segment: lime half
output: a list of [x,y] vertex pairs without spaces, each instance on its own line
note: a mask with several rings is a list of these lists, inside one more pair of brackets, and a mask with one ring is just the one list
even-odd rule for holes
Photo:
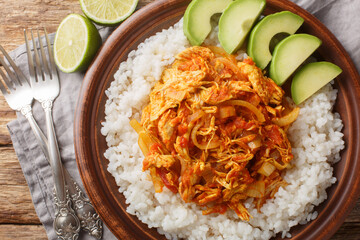
[[85,17],[78,14],[70,14],[61,22],[57,30],[54,42],[54,55],[55,61],[60,70],[67,73],[86,70],[100,46],[102,41],[97,29],[90,20]]
[[102,25],[112,26],[117,24],[124,20],[132,14],[137,6],[138,0],[79,0],[80,2],[83,13],[90,19],[96,23]]

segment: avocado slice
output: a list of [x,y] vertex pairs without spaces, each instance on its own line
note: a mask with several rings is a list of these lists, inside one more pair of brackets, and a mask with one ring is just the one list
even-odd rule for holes
[[222,13],[227,6],[233,1],[231,0],[193,0],[188,6],[186,10],[184,15],[183,30],[185,35],[188,39],[192,45],[197,46],[201,45],[210,32],[211,30],[211,25],[210,21],[212,16],[217,13]]
[[324,86],[339,75],[342,71],[342,69],[336,65],[332,63],[328,62],[314,62],[305,65],[298,70],[294,76],[291,86],[291,93],[293,100],[297,105],[301,103],[315,93]]
[[276,84],[281,85],[287,80],[290,76],[322,43],[320,39],[312,35],[306,34],[295,34],[287,37],[277,44],[274,50],[272,60],[270,64],[269,74]]
[[303,23],[304,19],[297,15],[288,11],[284,11],[272,14],[265,17],[259,22],[255,26],[252,30],[250,34],[249,39],[247,50],[249,55],[253,60],[259,68],[264,69],[268,65],[271,60],[272,56],[270,50],[270,43],[274,36],[280,33],[286,33],[290,35],[294,34],[300,27]]
[[219,30],[218,37],[221,45],[225,50],[227,52],[231,54],[237,51],[242,45],[256,20],[257,20],[264,9],[266,5],[266,0],[236,0],[228,5],[221,16],[219,22]]

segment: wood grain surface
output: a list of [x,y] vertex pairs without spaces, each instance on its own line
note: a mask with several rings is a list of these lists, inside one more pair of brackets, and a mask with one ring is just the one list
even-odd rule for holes
[[[17,239],[47,239],[46,233],[39,220],[34,209],[28,187],[17,159],[6,124],[10,121],[16,118],[15,112],[9,108],[3,96],[0,94],[0,240]],[[29,28],[46,27],[49,32],[55,32],[58,25],[65,16],[71,13],[81,13],[80,6],[78,0],[0,0],[0,44],[8,51],[12,51],[19,45],[24,44],[23,35],[23,28]],[[358,199],[357,204],[338,231],[331,239],[336,240],[344,239],[355,240],[360,239],[360,199]],[[138,9],[153,1],[154,0],[139,0]]]

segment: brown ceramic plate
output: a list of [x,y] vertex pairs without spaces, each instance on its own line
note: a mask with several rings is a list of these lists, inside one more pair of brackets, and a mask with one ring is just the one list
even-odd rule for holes
[[[81,176],[89,197],[103,220],[112,232],[120,239],[165,239],[165,237],[158,234],[155,229],[150,229],[136,218],[125,211],[126,207],[124,196],[118,192],[118,188],[113,177],[107,171],[108,160],[104,158],[103,154],[107,147],[105,139],[100,133],[101,123],[104,119],[104,109],[106,98],[105,91],[113,80],[113,76],[121,62],[127,59],[128,53],[137,47],[143,40],[157,32],[172,25],[181,18],[190,0],[158,0],[138,11],[116,29],[104,44],[85,76],[80,95],[76,112],[74,129],[76,157]],[[360,118],[359,111],[360,96],[359,75],[345,50],[338,41],[321,22],[301,8],[286,0],[268,0],[265,14],[286,10],[296,13],[305,19],[301,31],[317,36],[324,42],[318,51],[319,56],[325,60],[335,63],[343,69],[343,73],[336,79],[336,86],[339,90],[335,110],[339,112],[344,123],[344,129],[346,148],[341,152],[342,160],[334,166],[334,173],[339,181],[328,190],[328,199],[315,209],[319,212],[318,218],[308,224],[292,228],[293,239],[329,239],[341,225],[347,215],[355,204],[360,188],[360,169],[359,148],[358,144],[360,140],[359,129]]]

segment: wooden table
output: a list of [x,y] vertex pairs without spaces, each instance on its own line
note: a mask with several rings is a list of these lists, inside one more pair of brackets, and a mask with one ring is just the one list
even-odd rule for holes
[[[0,93],[0,240],[13,239],[47,239],[46,233],[39,220],[35,212],[29,191],[12,144],[10,136],[6,126],[8,122],[16,118],[15,112],[9,108],[2,95]],[[0,44],[8,51],[12,51],[19,45],[24,44],[23,32],[23,28],[29,28],[46,27],[49,33],[55,32],[60,21],[67,15],[71,13],[82,13],[80,7],[78,0],[14,0],[10,1],[6,0],[0,0]],[[350,240],[360,239],[360,198],[356,206],[332,239],[335,240],[345,239]],[[138,6],[139,8],[154,0],[140,0]]]

